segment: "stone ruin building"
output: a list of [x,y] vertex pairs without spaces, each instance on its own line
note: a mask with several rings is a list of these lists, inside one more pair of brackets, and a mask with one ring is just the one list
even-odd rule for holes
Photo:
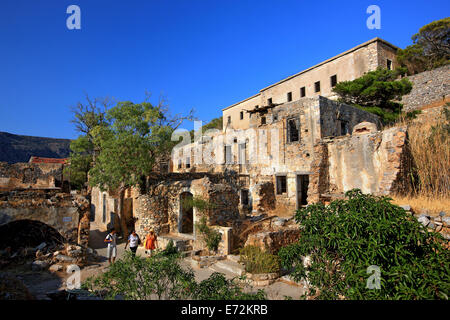
[[[395,127],[380,131],[380,122],[377,116],[354,107],[337,102],[332,90],[338,81],[353,80],[379,67],[393,69],[398,65],[395,59],[397,47],[378,37],[263,89],[256,95],[223,109],[223,130],[211,130],[193,141],[186,139],[174,148],[168,171],[149,176],[142,187],[128,189],[124,203],[123,216],[130,230],[135,228],[140,235],[154,228],[163,244],[172,239],[181,251],[201,250],[205,245],[195,227],[201,216],[206,214],[209,224],[223,234],[218,253],[229,254],[246,243],[258,245],[271,251],[298,239],[298,229],[292,221],[295,210],[315,202],[326,202],[343,197],[345,192],[357,187],[365,193],[384,195],[406,191],[408,187],[405,177],[409,165],[406,127]],[[120,228],[119,218],[116,213],[118,203],[116,195],[93,188],[91,200],[92,218],[104,229],[112,227]],[[215,208],[202,212],[195,208],[183,209],[183,200],[197,197],[215,203]],[[449,92],[440,86],[434,95],[441,100],[440,91]]]
[[69,179],[63,174],[67,159],[59,159],[35,157],[31,157],[29,163],[19,163],[9,164],[5,162],[0,162],[0,229],[4,233],[7,227],[16,222],[23,222],[52,229],[63,237],[66,241],[87,246],[89,234],[89,203],[85,198],[70,194]]
[[[53,228],[70,241],[87,245],[90,221],[103,231],[113,227],[121,229],[121,219],[125,220],[128,230],[136,229],[142,236],[151,228],[156,231],[163,246],[172,239],[181,251],[203,250],[205,244],[195,225],[202,216],[207,216],[208,224],[223,234],[218,253],[230,254],[246,244],[255,244],[274,252],[280,247],[298,239],[298,228],[292,220],[295,210],[312,203],[329,201],[342,197],[346,191],[357,187],[366,193],[384,195],[406,191],[408,187],[405,176],[411,164],[408,155],[407,132],[405,127],[394,127],[380,131],[380,122],[377,116],[354,107],[337,102],[331,90],[338,82],[355,79],[379,67],[392,69],[397,66],[395,55],[398,48],[382,39],[376,38],[265,88],[255,95],[223,109],[223,129],[209,131],[191,141],[190,136],[174,148],[170,161],[161,163],[161,170],[148,176],[139,187],[126,190],[121,217],[118,216],[118,194],[92,187],[89,206],[71,193],[63,173],[64,161],[32,157],[30,163],[0,164],[0,227],[14,221],[27,220],[39,221]],[[450,67],[445,67],[409,77],[414,84],[413,92],[404,98],[407,110],[425,106],[441,105],[448,101],[448,81]],[[214,208],[201,211],[195,207],[186,210],[182,204],[185,200],[200,198],[214,204]]]

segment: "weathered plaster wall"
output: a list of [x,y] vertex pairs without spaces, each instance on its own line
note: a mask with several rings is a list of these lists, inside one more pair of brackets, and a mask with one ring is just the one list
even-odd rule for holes
[[381,194],[385,195],[397,189],[398,176],[402,173],[403,164],[402,157],[407,150],[406,139],[406,127],[395,127],[380,132],[370,133],[336,138],[327,142],[329,185],[329,191],[331,194],[342,193],[355,188],[361,189],[364,193]]

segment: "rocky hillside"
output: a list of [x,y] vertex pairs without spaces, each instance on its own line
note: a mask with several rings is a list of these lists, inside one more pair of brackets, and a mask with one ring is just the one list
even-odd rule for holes
[[58,158],[64,158],[69,156],[70,150],[70,139],[59,139],[39,137],[17,135],[4,132],[0,132],[0,161],[11,163],[24,162],[28,162],[31,156]]

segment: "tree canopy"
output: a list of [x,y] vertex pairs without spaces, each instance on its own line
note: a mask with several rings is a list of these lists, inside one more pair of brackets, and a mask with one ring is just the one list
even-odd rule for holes
[[332,90],[338,94],[340,102],[355,106],[372,113],[376,114],[381,117],[382,121],[386,123],[395,120],[401,112],[402,105],[396,101],[401,100],[402,96],[409,93],[412,89],[412,84],[407,78],[397,79],[407,71],[403,68],[392,70],[378,68],[377,70],[366,73],[361,77],[351,81],[344,81],[337,84]]
[[397,59],[400,64],[408,69],[409,74],[413,74],[436,68],[448,64],[450,60],[450,18],[445,18],[440,20],[434,21],[420,28],[418,33],[413,35],[412,38],[413,44],[403,49],[398,50]]

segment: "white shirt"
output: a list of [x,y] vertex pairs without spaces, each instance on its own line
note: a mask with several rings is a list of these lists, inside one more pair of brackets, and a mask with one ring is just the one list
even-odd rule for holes
[[133,236],[133,234],[131,234],[128,239],[130,242],[130,247],[137,247],[138,245],[138,241],[139,237],[136,235],[137,236]]
[[112,241],[108,243],[108,247],[115,247],[116,245],[117,236],[116,234],[112,235],[111,233],[107,235],[106,240],[112,240]]

